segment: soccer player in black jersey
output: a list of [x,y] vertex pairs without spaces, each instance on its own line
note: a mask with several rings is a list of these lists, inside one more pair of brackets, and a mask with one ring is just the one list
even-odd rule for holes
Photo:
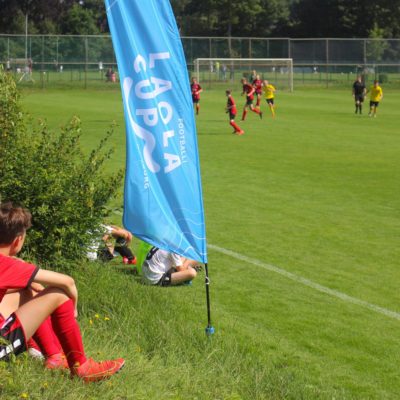
[[358,109],[360,114],[362,114],[362,104],[366,95],[367,90],[363,82],[362,83],[362,79],[361,75],[359,75],[353,85],[352,90],[352,95],[355,100],[355,104],[356,108],[355,107],[355,112],[357,115]]

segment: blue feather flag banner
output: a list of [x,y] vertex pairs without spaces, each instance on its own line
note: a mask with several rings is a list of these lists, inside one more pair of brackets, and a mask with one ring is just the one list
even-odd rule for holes
[[123,99],[127,142],[127,154],[124,196],[124,226],[141,240],[161,248],[203,263],[207,263],[206,237],[195,120],[186,63],[179,33],[169,0],[105,0],[107,15],[117,61]]

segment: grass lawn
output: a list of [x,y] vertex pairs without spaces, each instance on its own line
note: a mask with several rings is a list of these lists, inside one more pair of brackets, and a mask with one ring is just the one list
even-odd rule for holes
[[[399,95],[384,89],[384,95],[377,118],[368,118],[366,102],[363,115],[356,115],[350,90],[301,89],[294,92],[277,92],[275,120],[263,102],[264,116],[262,120],[250,111],[244,123],[240,123],[242,99],[238,91],[233,93],[239,110],[237,122],[246,132],[241,136],[232,135],[224,109],[226,101],[224,91],[203,91],[197,125],[208,242],[212,317],[216,333],[210,340],[204,333],[206,322],[205,291],[202,276],[195,280],[192,287],[162,288],[141,286],[128,268],[115,259],[107,266],[87,263],[77,269],[75,278],[80,292],[80,322],[88,354],[99,358],[126,356],[127,364],[121,373],[110,381],[92,385],[85,385],[45,371],[30,359],[23,357],[7,366],[0,366],[0,399],[16,399],[25,394],[32,399],[294,399],[393,399],[400,398],[400,291],[399,258],[400,220],[400,144],[398,126]],[[114,170],[125,163],[125,146],[122,102],[120,91],[74,91],[51,90],[24,92],[24,106],[36,117],[44,117],[54,129],[74,115],[80,116],[83,124],[82,146],[90,150],[115,119],[117,124],[114,139],[116,151],[109,167]],[[121,210],[123,200],[119,197],[111,206]],[[116,214],[114,222],[120,223],[120,215]]]

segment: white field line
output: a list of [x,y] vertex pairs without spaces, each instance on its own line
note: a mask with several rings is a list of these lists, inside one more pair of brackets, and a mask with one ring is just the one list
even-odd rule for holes
[[260,267],[279,274],[304,285],[312,288],[318,291],[338,298],[346,302],[355,304],[387,316],[395,319],[400,320],[400,314],[376,305],[350,296],[314,282],[302,277],[289,272],[280,268],[264,263],[260,261],[218,246],[208,243],[207,247],[214,250],[237,259]]

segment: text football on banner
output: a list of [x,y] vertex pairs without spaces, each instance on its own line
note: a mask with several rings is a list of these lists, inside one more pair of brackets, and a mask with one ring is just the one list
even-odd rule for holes
[[109,25],[117,60],[123,98],[127,143],[127,155],[124,200],[124,226],[137,237],[153,245],[198,261],[207,262],[206,240],[202,194],[195,122],[186,64],[180,37],[169,0],[105,0]]

